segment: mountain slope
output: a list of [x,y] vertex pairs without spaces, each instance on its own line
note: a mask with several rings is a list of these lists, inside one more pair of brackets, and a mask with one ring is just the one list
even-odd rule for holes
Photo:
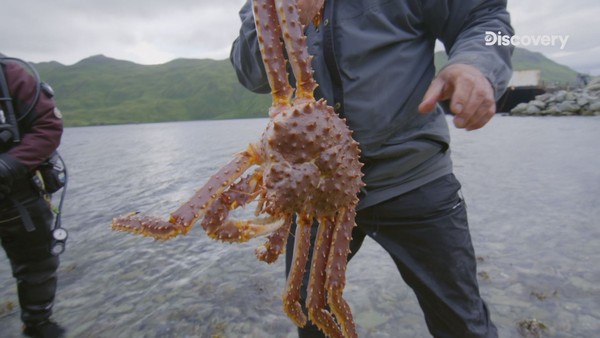
[[65,123],[70,126],[85,125],[152,122],[231,118],[238,117],[264,117],[270,102],[270,96],[253,94],[239,84],[232,68],[228,61],[178,59],[165,64],[146,66],[100,56],[93,56],[71,66],[64,66],[54,62],[37,64],[38,71],[43,79],[51,84],[57,94],[56,99],[65,116]]

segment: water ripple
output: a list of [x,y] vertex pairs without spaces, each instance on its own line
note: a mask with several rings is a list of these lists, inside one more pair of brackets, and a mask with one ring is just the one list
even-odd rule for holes
[[[284,286],[282,259],[271,265],[256,261],[253,249],[262,242],[258,239],[237,246],[209,240],[198,225],[187,236],[164,242],[111,231],[111,217],[134,210],[165,217],[189,196],[234,154],[259,137],[266,123],[265,119],[237,121],[214,121],[101,127],[67,128],[60,151],[71,169],[70,186],[63,216],[63,224],[70,232],[67,252],[62,256],[55,318],[68,327],[70,337],[292,337],[296,329],[282,313],[280,296]],[[517,337],[516,322],[533,318],[545,323],[551,335],[589,337],[600,331],[600,270],[595,262],[600,253],[600,206],[596,195],[600,191],[599,118],[528,118],[496,117],[489,126],[479,131],[467,133],[452,128],[454,162],[468,205],[474,243],[478,254],[481,290],[502,337]],[[417,301],[409,288],[404,285],[389,256],[368,238],[362,249],[349,265],[346,297],[353,308],[361,337],[426,337],[427,331]],[[15,289],[8,262],[2,257],[0,264],[0,337],[19,337],[18,311],[2,311],[10,303],[16,304]]]

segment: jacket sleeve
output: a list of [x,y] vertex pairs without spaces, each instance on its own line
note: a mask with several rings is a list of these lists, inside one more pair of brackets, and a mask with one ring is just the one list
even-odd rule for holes
[[230,60],[236,72],[239,82],[248,89],[256,93],[269,93],[270,89],[258,43],[256,29],[251,4],[251,0],[248,0],[241,9],[239,13],[242,23],[239,36],[233,43],[230,55]]
[[451,1],[427,0],[422,3],[424,20],[431,31],[444,45],[448,56],[448,65],[461,63],[477,67],[487,78],[494,88],[497,100],[504,92],[512,74],[511,54],[512,56],[513,46],[499,46],[495,44],[490,46],[485,43],[486,32],[500,32],[504,35],[513,35],[514,31],[510,23],[510,16],[506,9],[506,0],[471,0]]
[[22,163],[29,169],[34,169],[51,155],[59,146],[63,130],[63,122],[50,91],[42,88],[39,94],[39,99],[29,114],[25,116],[25,112],[33,103],[38,86],[36,79],[32,76],[16,62],[8,62],[6,68],[6,77],[10,93],[19,123],[21,138],[20,142],[8,150],[7,154]]

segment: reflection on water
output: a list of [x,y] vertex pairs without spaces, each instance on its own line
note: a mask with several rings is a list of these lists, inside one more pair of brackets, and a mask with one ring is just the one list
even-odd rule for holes
[[[234,153],[243,150],[248,142],[258,139],[266,119],[73,128],[66,129],[61,151],[70,168],[70,185],[63,215],[63,224],[71,233],[59,273],[59,289],[54,318],[68,327],[70,337],[294,337],[295,328],[282,313],[280,295],[284,285],[282,259],[271,265],[257,261],[253,253],[261,238],[242,244],[225,244],[207,239],[199,226],[187,236],[163,242],[110,231],[110,221],[113,216],[134,210],[165,216],[182,202]],[[472,133],[452,129],[454,163],[468,204],[473,239],[478,256],[480,285],[502,337],[516,337],[519,321],[536,319],[545,324],[548,337],[590,337],[600,331],[600,269],[594,261],[600,253],[600,204],[598,197],[600,182],[598,147],[600,143],[600,118],[519,118],[498,116],[484,129]],[[349,266],[346,296],[354,310],[360,337],[425,337],[427,331],[414,295],[404,284],[385,252],[368,239]],[[7,310],[5,305],[18,302],[8,262],[2,255],[0,268],[0,337],[19,337],[20,322],[17,309]]]

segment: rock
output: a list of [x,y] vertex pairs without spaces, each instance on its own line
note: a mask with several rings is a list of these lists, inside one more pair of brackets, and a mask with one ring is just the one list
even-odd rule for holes
[[561,111],[555,106],[557,105],[554,105],[550,106],[541,112],[542,115],[549,115],[556,116],[561,114]]
[[525,111],[526,114],[531,115],[535,115],[539,113],[540,113],[541,109],[534,105],[528,105]]
[[546,107],[546,103],[542,101],[538,100],[534,100],[529,102],[529,105],[532,105],[537,107],[541,109],[545,108]]
[[596,95],[596,96],[600,96],[600,84],[597,84],[593,86],[589,88],[588,87],[588,92],[597,94]]
[[[600,78],[599,80],[595,82],[593,81],[588,84],[585,89],[589,92],[595,93],[600,92]],[[598,79],[597,77],[596,79]]]
[[377,312],[372,310],[368,310],[368,311],[357,314],[356,318],[356,322],[362,327],[369,329],[373,329],[389,320],[389,318],[383,314]]
[[522,320],[517,323],[517,328],[520,335],[525,338],[540,338],[544,336],[547,330],[547,326],[543,323],[534,318],[530,320]]
[[575,93],[573,92],[567,92],[565,95],[565,96],[564,100],[569,101],[575,101],[576,99],[577,98]]
[[592,79],[585,88],[584,90],[591,95],[597,98],[600,98],[600,76],[599,76]]
[[577,102],[571,101],[564,101],[557,104],[557,107],[559,111],[569,113],[573,113],[578,112],[581,108],[580,106],[575,103]]
[[542,101],[542,102],[546,102],[551,99],[553,98],[552,94],[548,93],[543,93],[545,94],[542,94],[535,96],[535,100]]
[[587,109],[590,111],[595,112],[600,111],[600,100],[592,102],[591,101]]
[[556,92],[554,96],[554,97],[556,101],[564,101],[567,93],[565,90],[561,90],[557,92]]
[[511,109],[510,113],[513,114],[519,115],[523,113],[524,113],[528,106],[528,104],[526,103],[519,103],[519,104],[512,109]]
[[588,104],[589,102],[587,98],[583,96],[579,97],[578,97],[575,102],[577,102],[575,103],[581,107],[582,107]]

